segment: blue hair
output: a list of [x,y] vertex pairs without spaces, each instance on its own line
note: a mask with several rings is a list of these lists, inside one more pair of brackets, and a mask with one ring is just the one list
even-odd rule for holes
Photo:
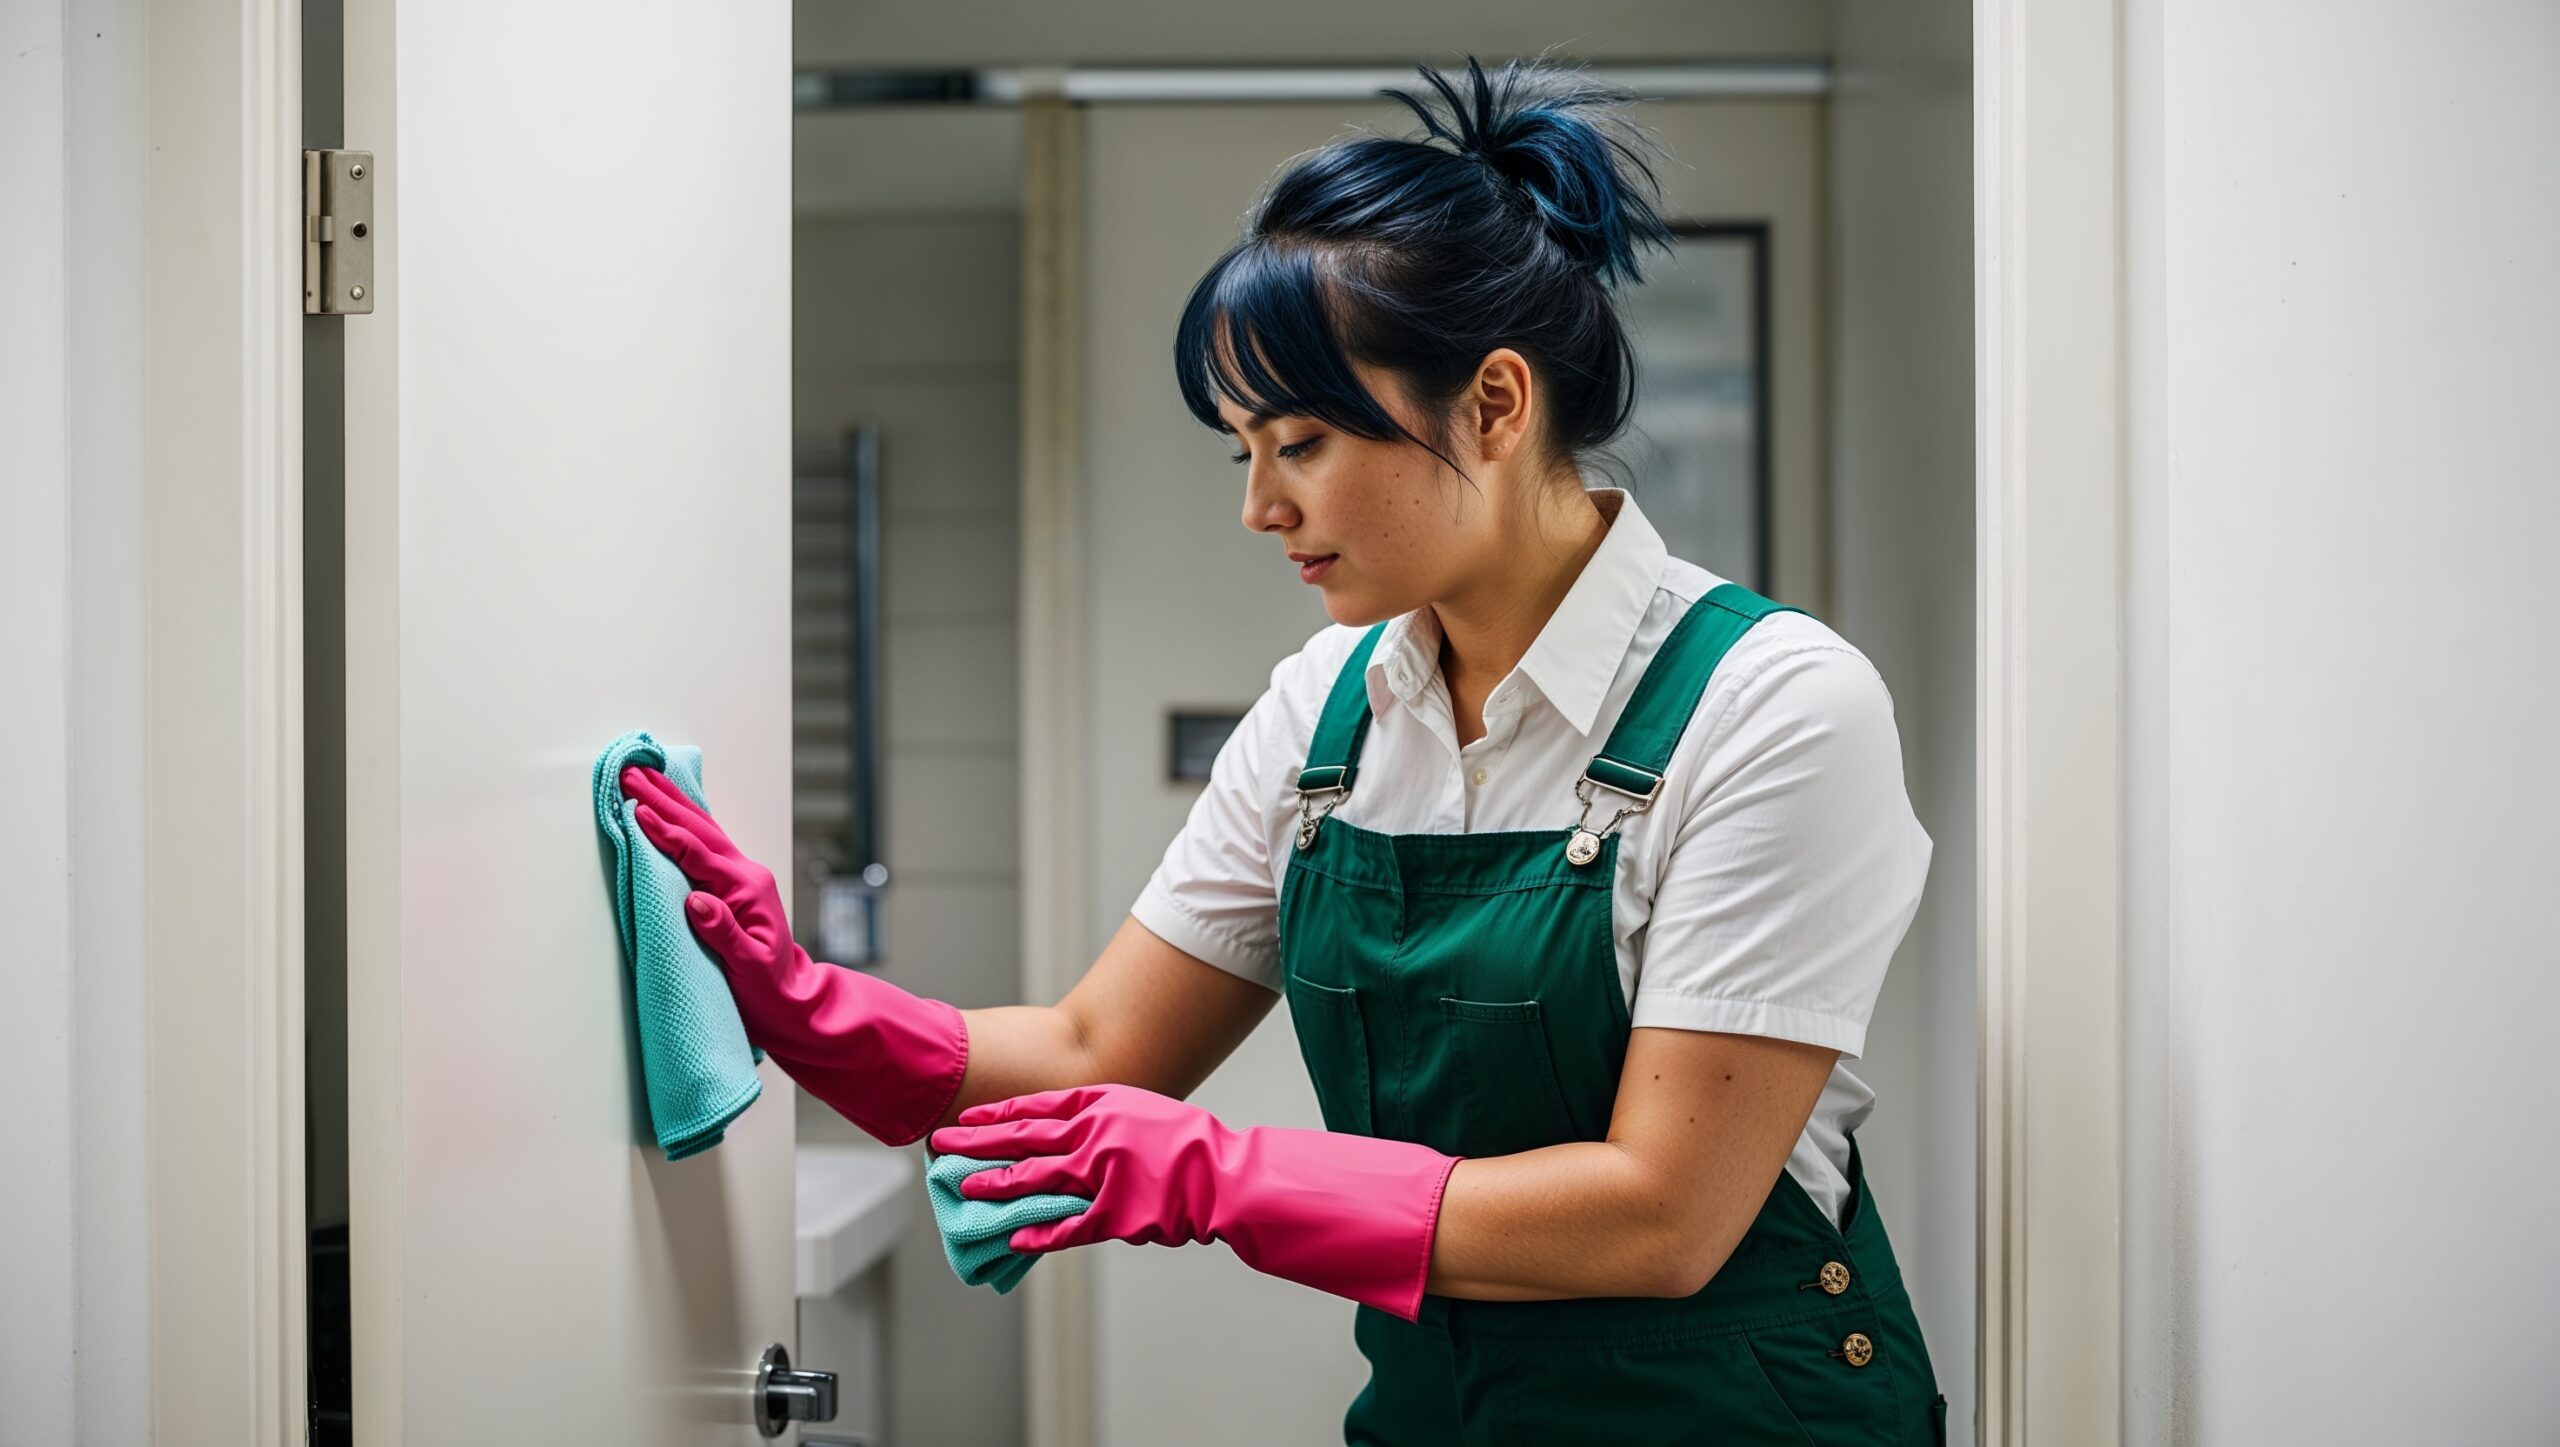
[[[1421,137],[1356,136],[1303,154],[1275,178],[1248,216],[1243,236],[1210,267],[1189,296],[1175,338],[1176,377],[1186,409],[1206,426],[1225,432],[1221,395],[1257,416],[1306,415],[1365,440],[1411,439],[1464,475],[1446,449],[1452,408],[1489,352],[1508,345],[1526,357],[1546,400],[1545,458],[1579,464],[1623,430],[1634,404],[1634,356],[1610,290],[1640,278],[1638,245],[1672,248],[1672,233],[1644,192],[1659,190],[1641,151],[1656,144],[1619,113],[1631,95],[1537,61],[1509,61],[1493,80],[1469,57],[1470,97],[1427,65],[1418,70],[1446,103],[1446,118],[1404,90],[1383,90],[1416,112],[1426,131]],[[1407,430],[1360,384],[1352,359],[1391,373],[1427,420],[1428,438]]]

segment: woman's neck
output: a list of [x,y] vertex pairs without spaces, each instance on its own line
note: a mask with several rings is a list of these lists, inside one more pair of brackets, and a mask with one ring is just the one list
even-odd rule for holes
[[1432,605],[1442,634],[1441,669],[1460,713],[1462,733],[1481,734],[1480,711],[1484,697],[1519,663],[1605,538],[1613,519],[1588,492],[1577,487],[1568,495],[1559,491],[1537,505],[1537,512],[1516,533],[1509,550],[1520,562],[1461,597],[1438,601]]

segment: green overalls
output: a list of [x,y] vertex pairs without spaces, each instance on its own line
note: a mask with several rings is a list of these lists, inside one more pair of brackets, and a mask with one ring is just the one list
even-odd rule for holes
[[[1371,629],[1337,676],[1297,781],[1302,817],[1277,906],[1286,995],[1328,1129],[1421,1142],[1450,1155],[1487,1157],[1606,1137],[1631,1025],[1616,966],[1612,906],[1619,819],[1648,805],[1708,678],[1731,643],[1778,604],[1729,582],[1690,607],[1656,655],[1577,791],[1586,823],[1544,831],[1384,834],[1326,817],[1353,784],[1370,715],[1364,671],[1384,625]],[[1507,1302],[1426,1295],[1416,1324],[1363,1304],[1354,1334],[1372,1375],[1345,1415],[1346,1443],[1486,1447],[1571,1443],[1942,1444],[1945,1407],[1881,1221],[1867,1197],[1853,1137],[1846,1228],[1836,1226],[1784,1170],[1745,1236],[1708,1286],[1686,1298],[1609,1297]],[[1595,784],[1624,796],[1617,818],[1588,823]]]

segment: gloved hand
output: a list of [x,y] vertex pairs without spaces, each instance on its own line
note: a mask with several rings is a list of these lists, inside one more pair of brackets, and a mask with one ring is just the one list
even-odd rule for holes
[[657,769],[633,764],[619,775],[623,791],[638,802],[636,817],[641,830],[697,886],[686,900],[687,921],[724,969],[749,1040],[777,1060],[802,1086],[877,1139],[895,1147],[911,1144],[931,1129],[958,1094],[967,1063],[968,1035],[961,1011],[946,1002],[920,997],[865,972],[815,961],[794,941],[772,872],[743,854],[716,824]]
[[1015,1251],[1037,1253],[1109,1239],[1168,1245],[1224,1240],[1250,1267],[1415,1320],[1419,1312],[1445,1180],[1460,1159],[1416,1143],[1322,1130],[1261,1126],[1232,1130],[1204,1109],[1140,1087],[1104,1083],[1030,1094],[974,1105],[931,1136],[931,1151],[1018,1163],[978,1172],[960,1182],[960,1194],[977,1200],[1057,1193],[1088,1197],[1092,1207],[1058,1222],[1020,1228],[1008,1240]]

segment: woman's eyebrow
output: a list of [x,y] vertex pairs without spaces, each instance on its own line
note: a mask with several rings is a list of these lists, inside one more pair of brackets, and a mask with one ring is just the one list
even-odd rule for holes
[[[1257,410],[1250,413],[1245,424],[1246,431],[1257,432],[1269,422],[1280,414],[1274,411]],[[1222,418],[1217,429],[1233,435],[1234,429],[1226,424]]]

